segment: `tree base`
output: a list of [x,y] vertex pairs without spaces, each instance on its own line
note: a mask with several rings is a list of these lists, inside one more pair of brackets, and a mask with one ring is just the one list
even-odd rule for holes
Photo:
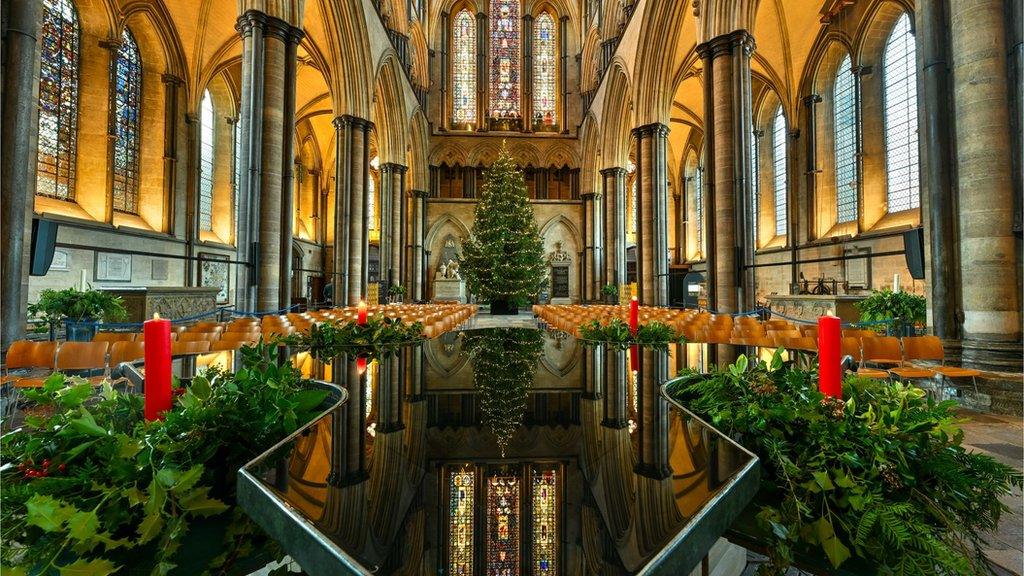
[[490,304],[490,313],[493,315],[517,315],[519,310],[516,302],[507,300],[492,300]]

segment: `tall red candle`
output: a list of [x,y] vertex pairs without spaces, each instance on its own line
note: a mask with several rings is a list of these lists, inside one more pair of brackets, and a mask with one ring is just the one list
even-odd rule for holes
[[365,301],[360,301],[358,305],[357,325],[362,326],[367,323],[368,310]]
[[160,318],[158,314],[154,314],[153,319],[145,322],[143,327],[144,339],[145,384],[144,391],[144,416],[147,421],[162,419],[162,413],[171,409],[171,341],[170,333],[171,325],[169,320]]
[[630,306],[629,327],[632,335],[635,337],[638,333],[639,319],[639,306],[637,298],[634,296],[630,302]]
[[365,373],[367,368],[368,360],[366,356],[360,355],[356,357],[356,361],[357,371],[360,376]]
[[639,369],[639,354],[640,352],[638,344],[630,345],[629,353],[630,361],[630,371],[636,373]]
[[840,354],[841,325],[840,318],[833,316],[821,316],[818,321],[819,390],[826,396],[841,398],[842,394]]

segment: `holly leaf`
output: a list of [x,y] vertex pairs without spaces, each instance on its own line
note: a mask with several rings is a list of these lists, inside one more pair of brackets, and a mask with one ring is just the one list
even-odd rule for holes
[[204,377],[195,377],[192,381],[189,387],[189,392],[199,400],[206,400],[211,396],[212,389],[208,380]]
[[163,518],[159,512],[147,514],[139,526],[138,532],[139,534],[139,540],[138,544],[145,544],[157,536],[162,531],[164,522]]
[[197,489],[185,496],[179,501],[179,505],[185,510],[194,514],[201,516],[210,516],[222,513],[228,509],[227,505],[221,501],[208,496],[209,487],[205,486]]
[[81,417],[70,421],[69,426],[76,431],[86,435],[103,437],[107,435],[107,431],[98,425],[89,411],[85,407],[80,408]]
[[165,576],[170,573],[173,569],[177,567],[177,564],[162,561],[157,564],[153,569],[150,576]]
[[129,487],[125,492],[129,502],[129,506],[133,507],[138,505],[138,504],[146,502],[148,498],[143,492],[133,485],[130,489]]
[[816,483],[824,490],[833,490],[835,487],[828,475],[827,471],[817,471],[812,473]]
[[203,464],[197,464],[184,473],[180,475],[177,481],[171,489],[172,493],[178,494],[186,492],[192,488],[196,484],[203,474],[204,468]]
[[27,510],[26,519],[27,523],[38,527],[48,532],[58,531],[63,525],[76,511],[74,507],[63,503],[47,495],[34,494],[26,503]]
[[65,408],[73,408],[81,405],[84,400],[92,394],[92,385],[88,383],[82,384],[66,388],[62,392],[59,397],[60,404]]
[[90,560],[80,559],[71,564],[59,567],[60,576],[103,576],[112,574],[119,569],[113,562],[105,559],[96,559]]
[[294,410],[298,413],[306,412],[314,409],[321,405],[322,401],[327,397],[327,392],[322,390],[304,390],[294,394],[293,399],[296,403]]
[[822,542],[821,545],[833,567],[838,567],[846,560],[850,557],[850,551],[837,537],[833,537]]
[[156,474],[156,479],[163,488],[173,488],[180,477],[180,472],[178,469],[170,468],[163,468]]
[[73,514],[67,522],[70,537],[80,541],[86,541],[93,538],[96,534],[99,527],[99,522],[95,511],[80,511]]
[[10,566],[0,565],[0,574],[3,574],[5,576],[27,576],[28,572],[24,567],[14,566]]

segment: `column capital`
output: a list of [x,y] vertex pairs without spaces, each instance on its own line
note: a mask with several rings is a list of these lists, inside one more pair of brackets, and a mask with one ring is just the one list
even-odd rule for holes
[[412,197],[419,198],[425,198],[429,197],[429,192],[424,190],[418,190],[414,189],[409,191],[409,193]]
[[265,37],[276,37],[286,42],[290,41],[292,26],[283,20],[263,14],[265,19],[264,28],[264,33]]
[[524,22],[528,22],[533,23],[534,19],[533,15],[529,14],[527,14],[521,17]]
[[380,164],[381,170],[386,169],[392,172],[400,174],[404,173],[408,170],[407,166],[396,163],[388,162]]
[[821,96],[817,94],[811,94],[806,96],[802,99],[803,103],[808,106],[822,102]]
[[741,29],[715,37],[697,46],[696,51],[699,57],[713,59],[723,55],[729,55],[738,49],[743,50],[748,57],[754,52],[756,46],[753,36],[746,30]]
[[580,194],[580,199],[584,201],[584,202],[588,201],[592,201],[596,196],[597,198],[597,193],[593,192],[584,192]]
[[339,117],[345,123],[349,124],[355,128],[367,131],[373,128],[374,124],[370,121],[356,116],[346,114]]
[[113,52],[117,51],[121,48],[122,44],[121,40],[118,38],[113,39],[108,39],[100,40],[98,43],[100,47],[107,49]]
[[670,128],[666,125],[659,122],[655,122],[637,127],[632,130],[631,134],[635,137],[653,136],[655,135],[663,137],[669,133]]
[[600,174],[603,176],[617,176],[626,174],[626,169],[622,167],[611,167],[600,170]]
[[176,75],[165,73],[161,75],[161,81],[165,84],[179,85],[179,86],[184,84],[184,80]]
[[235,29],[239,32],[242,37],[248,37],[256,27],[262,30],[265,28],[268,16],[260,11],[254,10],[248,10],[236,19]]

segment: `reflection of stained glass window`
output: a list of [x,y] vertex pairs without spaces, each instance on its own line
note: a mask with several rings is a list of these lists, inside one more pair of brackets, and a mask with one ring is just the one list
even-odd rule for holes
[[638,213],[637,190],[636,177],[630,179],[629,199],[630,215],[629,231],[634,234],[637,233],[638,225]]
[[376,182],[378,177],[378,172],[372,171],[368,182],[367,205],[367,216],[369,224],[368,225],[369,229],[374,230],[378,229],[376,212],[377,212]]
[[557,493],[557,478],[555,470],[534,470],[532,476],[532,533],[533,545],[532,550],[534,575],[557,575],[558,536],[557,513],[558,502]]
[[75,8],[71,0],[43,0],[39,94],[39,129],[37,149],[37,194],[70,201],[74,201],[78,90],[79,24]]
[[702,253],[703,249],[703,219],[704,215],[703,196],[703,171],[700,166],[696,166],[693,175],[693,182],[695,194],[696,214],[696,241],[698,253]]
[[457,471],[450,472],[449,483],[449,556],[448,573],[454,576],[474,574],[474,475],[471,469],[464,468]]
[[786,120],[781,106],[779,106],[776,113],[773,124],[773,166],[775,213],[776,220],[775,225],[775,234],[781,236],[787,234],[787,177]]
[[887,202],[889,212],[918,208],[920,204],[918,161],[917,97],[915,42],[909,15],[905,13],[899,18],[890,35],[884,50],[882,63],[887,187]]
[[115,93],[115,124],[116,137],[114,143],[113,174],[113,209],[122,212],[138,214],[139,176],[139,121],[141,97],[142,66],[137,45],[130,31],[126,27],[122,33],[121,43],[114,61]]
[[487,489],[487,506],[486,573],[490,576],[514,576],[519,574],[520,562],[519,531],[519,495],[520,489],[518,476],[500,474],[489,477]]
[[534,25],[534,99],[533,103],[535,120],[539,120],[545,126],[554,125],[556,120],[556,61],[557,55],[554,18],[548,13],[544,11],[537,19]]
[[199,187],[199,220],[200,230],[207,231],[212,231],[214,155],[215,114],[211,96],[208,90],[205,90],[200,105],[200,164]]
[[847,53],[839,65],[834,86],[833,108],[835,131],[835,178],[837,201],[837,222],[842,223],[855,221],[857,217],[857,167],[856,162],[857,134],[855,80],[851,67],[851,59]]
[[453,57],[452,88],[453,100],[452,121],[456,124],[476,122],[476,26],[474,17],[468,9],[464,9],[457,14],[453,21],[452,44]]
[[490,12],[490,55],[491,59],[489,105],[491,116],[498,118],[514,118],[519,116],[520,32],[519,0],[492,0]]

